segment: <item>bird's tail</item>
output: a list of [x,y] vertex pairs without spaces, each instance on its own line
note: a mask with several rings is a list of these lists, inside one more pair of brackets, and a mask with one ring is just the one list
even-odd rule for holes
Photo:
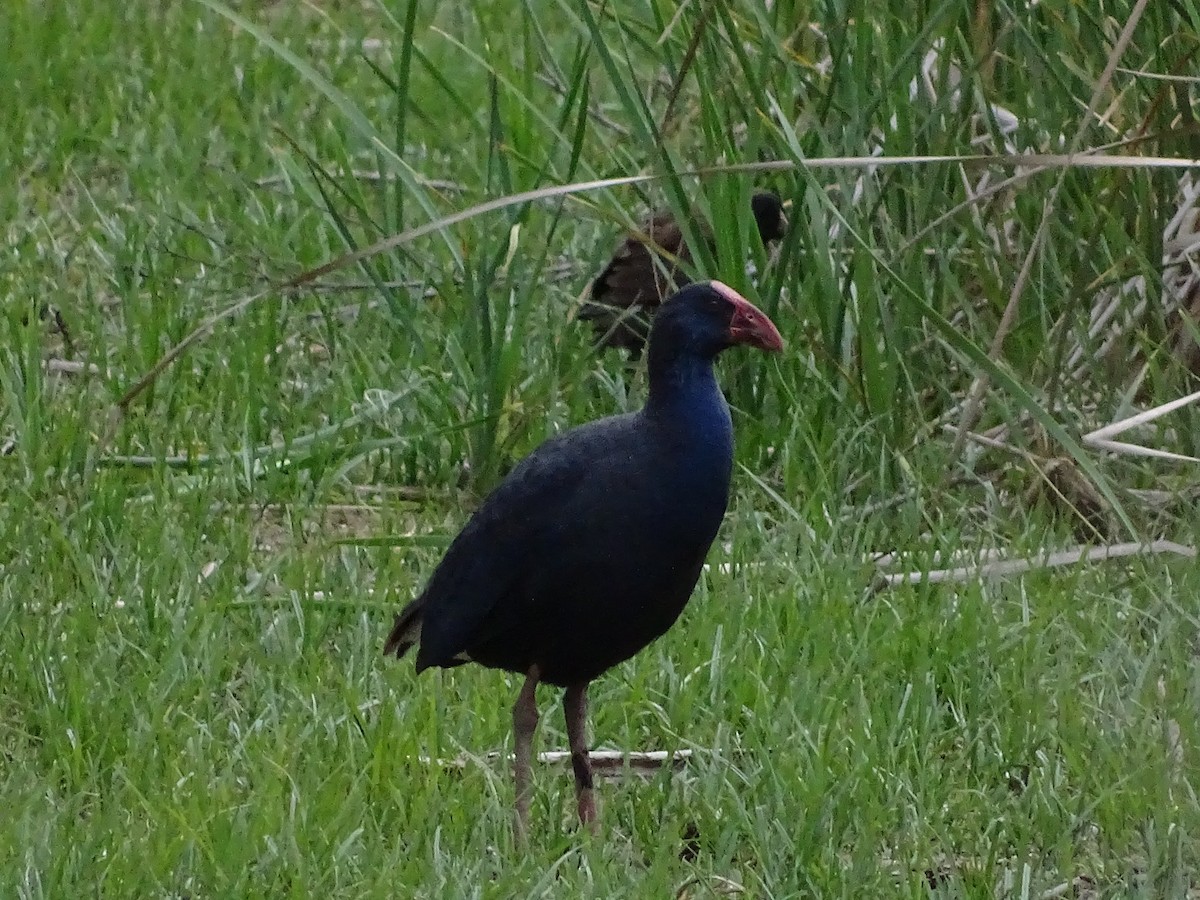
[[423,615],[423,597],[419,597],[407,606],[397,615],[395,623],[385,643],[384,650],[385,655],[395,654],[397,658],[403,657],[409,648],[420,641]]

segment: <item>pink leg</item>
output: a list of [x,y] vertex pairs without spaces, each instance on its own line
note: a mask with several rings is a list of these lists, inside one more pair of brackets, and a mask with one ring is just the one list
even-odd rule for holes
[[528,824],[531,788],[532,739],[539,719],[536,703],[536,690],[540,677],[540,671],[536,665],[531,667],[512,710],[515,748],[514,774],[516,801],[515,833],[519,843],[525,843],[528,837]]
[[572,764],[575,777],[578,812],[581,823],[594,832],[597,827],[593,780],[588,747],[586,739],[587,687],[586,683],[568,687],[563,702]]

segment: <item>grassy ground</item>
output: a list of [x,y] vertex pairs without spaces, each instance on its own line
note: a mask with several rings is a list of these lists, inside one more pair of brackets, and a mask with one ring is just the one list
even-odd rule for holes
[[[1085,113],[1129,6],[1050,3],[981,20],[972,3],[837,5],[731,3],[603,5],[506,0],[485,6],[379,3],[272,4],[17,2],[0,19],[7,120],[0,142],[3,313],[0,330],[0,895],[25,897],[458,896],[1183,897],[1198,880],[1200,833],[1196,572],[1193,564],[1146,557],[1029,575],[874,591],[870,552],[905,550],[922,569],[947,552],[1069,546],[1084,525],[1060,502],[1034,499],[1040,461],[1086,470],[1122,505],[1104,512],[1106,538],[1196,540],[1194,507],[1178,500],[1195,468],[1085,454],[1046,435],[1047,420],[1073,436],[1128,413],[1123,365],[1098,366],[1084,384],[1061,381],[1062,358],[1096,291],[1139,274],[1155,280],[1178,174],[1068,170],[999,367],[982,362],[1058,175],[1042,175],[939,223],[979,173],[949,166],[714,176],[521,204],[419,238],[293,291],[269,286],[347,251],[492,197],[578,180],[752,159],[969,152],[982,97],[1017,114],[1016,148],[1059,151],[1085,121],[1081,147],[1150,133],[1147,154],[1194,155],[1169,83],[1122,74],[1098,96],[1103,121]],[[707,576],[678,628],[592,688],[595,747],[695,751],[684,770],[604,785],[602,840],[575,832],[569,769],[538,767],[530,848],[513,848],[509,772],[495,762],[452,769],[428,762],[507,749],[515,680],[470,668],[421,677],[379,653],[393,611],[417,590],[482,490],[548,433],[641,402],[645,376],[595,352],[569,312],[622,224],[647,202],[700,202],[719,220],[716,271],[770,309],[790,347],[779,360],[748,354],[721,362],[740,442],[734,503]],[[1177,72],[1195,50],[1196,10],[1186,3],[1151,5],[1121,63],[1129,70]],[[796,229],[756,285],[745,274],[748,193],[758,183],[789,197]],[[994,376],[978,430],[1009,422],[1012,452],[952,453],[954,407],[980,370]],[[113,404],[203,319],[264,288],[268,294],[217,325],[114,419]],[[1131,339],[1153,359],[1144,406],[1180,395],[1183,382],[1149,321]],[[966,101],[909,88],[935,45],[930,83],[945,86],[951,59],[963,70]],[[1194,454],[1197,419],[1185,409],[1152,442]],[[557,696],[543,692],[541,748],[566,746]],[[1166,504],[1139,505],[1130,488],[1163,490]]]

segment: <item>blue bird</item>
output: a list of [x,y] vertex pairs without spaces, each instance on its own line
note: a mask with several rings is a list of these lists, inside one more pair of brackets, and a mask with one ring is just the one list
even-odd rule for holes
[[717,354],[739,344],[779,352],[784,343],[770,319],[730,287],[716,281],[686,286],[661,307],[653,322],[648,350],[649,398],[641,411],[597,420],[546,441],[514,468],[483,502],[450,546],[422,593],[398,614],[384,651],[399,657],[417,643],[416,671],[472,662],[526,676],[513,710],[515,743],[516,829],[519,840],[527,835],[533,736],[538,720],[535,691],[541,681],[566,688],[563,700],[580,821],[591,827],[596,816],[592,774],[585,735],[588,683],[632,656],[671,628],[688,601],[727,508],[733,459],[733,433],[729,410],[712,370]]

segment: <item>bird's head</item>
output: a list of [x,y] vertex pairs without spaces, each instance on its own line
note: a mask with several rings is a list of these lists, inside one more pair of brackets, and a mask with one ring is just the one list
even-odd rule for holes
[[767,316],[733,289],[718,281],[689,284],[662,305],[654,320],[650,337],[650,352],[652,359],[656,354],[656,347],[672,356],[682,351],[710,358],[733,346],[746,345],[769,351],[783,350],[783,341],[775,326]]
[[773,192],[762,191],[754,194],[751,201],[752,210],[759,234],[764,244],[774,240],[781,240],[785,235],[789,225],[779,196]]

